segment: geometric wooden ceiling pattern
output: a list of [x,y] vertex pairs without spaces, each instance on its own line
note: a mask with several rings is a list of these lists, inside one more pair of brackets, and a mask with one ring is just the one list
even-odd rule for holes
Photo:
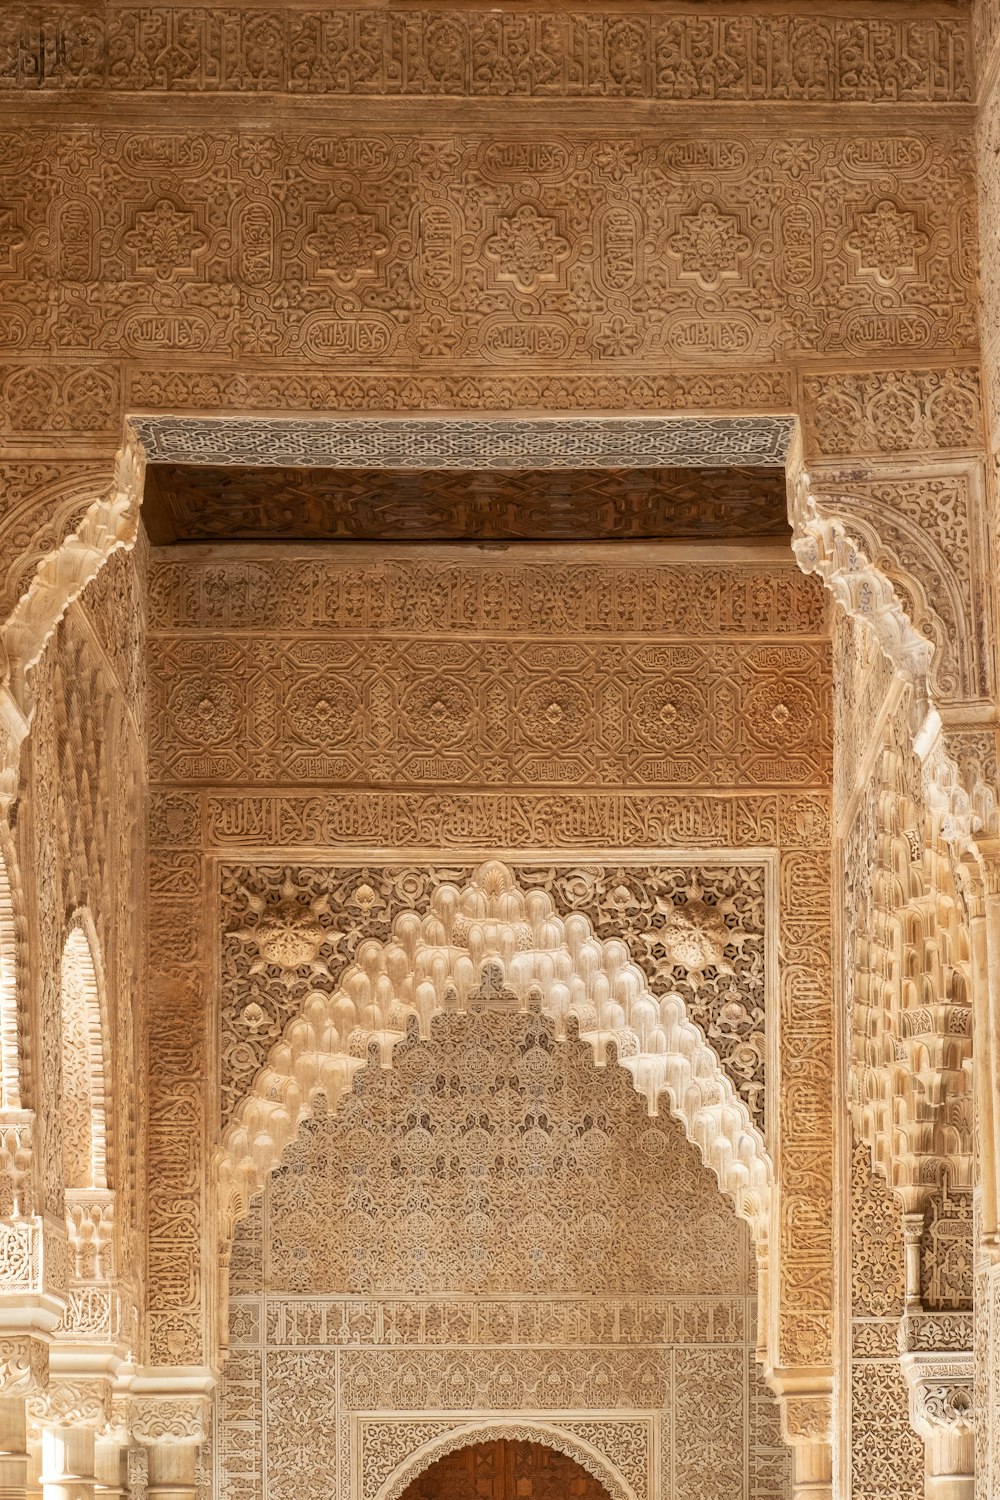
[[706,467],[591,469],[468,470],[210,466],[152,463],[147,470],[144,516],[152,542],[264,540],[367,540],[371,541],[488,540],[737,539],[788,535],[784,470],[776,467]]

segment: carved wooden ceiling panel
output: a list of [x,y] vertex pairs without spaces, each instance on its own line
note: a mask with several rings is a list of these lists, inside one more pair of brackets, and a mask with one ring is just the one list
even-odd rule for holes
[[492,471],[389,470],[293,467],[273,468],[154,464],[148,472],[144,513],[152,541],[344,539],[379,540],[578,540],[668,538],[755,538],[788,534],[784,472],[779,468],[669,468]]

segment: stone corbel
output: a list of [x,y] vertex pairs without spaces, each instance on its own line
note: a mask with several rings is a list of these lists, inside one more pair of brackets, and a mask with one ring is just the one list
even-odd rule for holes
[[973,1500],[975,1485],[974,1425],[973,1416],[973,1355],[970,1351],[923,1352],[909,1351],[900,1355],[900,1362],[908,1383],[911,1424],[925,1443],[925,1500]]

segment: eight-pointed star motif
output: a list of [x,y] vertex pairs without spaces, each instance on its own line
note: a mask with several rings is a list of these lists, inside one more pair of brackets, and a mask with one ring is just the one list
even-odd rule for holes
[[255,943],[259,954],[250,967],[249,974],[258,974],[273,965],[281,970],[286,984],[295,983],[296,971],[306,968],[312,973],[332,978],[331,971],[320,955],[323,948],[335,944],[343,935],[327,926],[320,920],[328,912],[328,898],[324,895],[309,900],[303,899],[287,872],[278,901],[269,901],[250,892],[246,893],[248,905],[255,918],[250,924],[235,930],[233,934],[241,941]]

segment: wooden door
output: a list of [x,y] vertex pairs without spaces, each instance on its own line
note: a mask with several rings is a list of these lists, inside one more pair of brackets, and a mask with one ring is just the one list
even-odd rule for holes
[[471,1445],[444,1456],[413,1480],[401,1500],[609,1500],[606,1488],[573,1459],[540,1443],[501,1439]]

